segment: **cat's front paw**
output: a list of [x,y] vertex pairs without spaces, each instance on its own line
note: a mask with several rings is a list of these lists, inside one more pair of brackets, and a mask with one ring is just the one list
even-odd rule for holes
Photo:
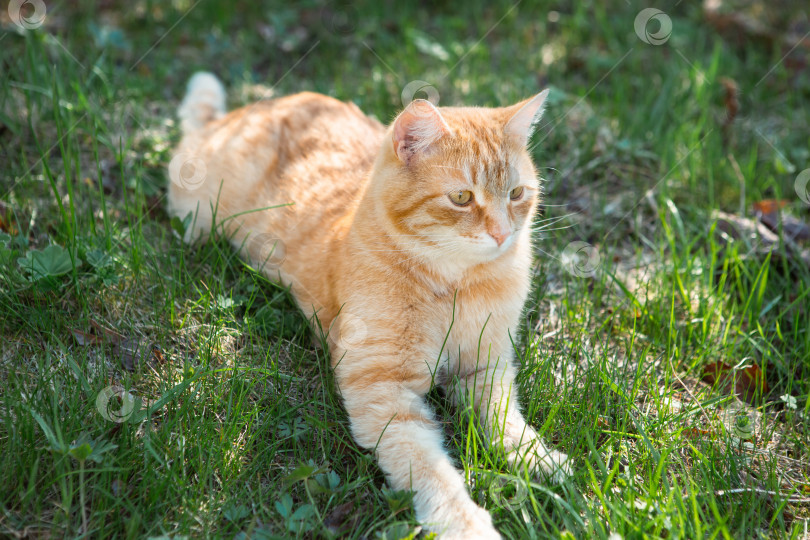
[[447,528],[443,533],[439,534],[439,538],[443,540],[500,540],[501,536],[493,526],[490,514],[485,510],[473,504],[471,509],[459,513],[458,519]]
[[429,518],[422,520],[428,530],[437,534],[438,538],[442,540],[497,540],[502,538],[493,525],[491,517],[488,512],[471,501],[457,501],[452,508],[435,509],[439,515],[433,519]]
[[566,454],[547,448],[538,438],[513,450],[507,457],[510,465],[521,467],[525,466],[538,478],[554,484],[561,484],[572,475],[571,460]]
[[572,475],[571,460],[566,454],[553,450],[547,450],[543,455],[538,452],[533,452],[534,462],[532,469],[535,475],[543,477],[553,484],[561,484],[567,480]]

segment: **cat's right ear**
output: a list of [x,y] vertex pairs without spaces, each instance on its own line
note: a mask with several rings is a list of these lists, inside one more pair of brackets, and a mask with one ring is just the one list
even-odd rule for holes
[[545,108],[549,91],[547,88],[532,98],[513,106],[508,110],[512,115],[506,124],[504,129],[506,133],[522,146],[526,145],[534,130],[536,125],[543,113]]
[[439,111],[432,103],[423,99],[418,99],[411,102],[399,115],[394,122],[392,138],[394,151],[401,162],[407,165],[415,158],[430,151],[430,147],[441,138],[452,133]]

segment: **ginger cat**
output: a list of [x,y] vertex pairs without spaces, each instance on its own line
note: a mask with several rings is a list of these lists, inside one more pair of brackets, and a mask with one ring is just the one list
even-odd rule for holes
[[225,90],[213,74],[199,73],[192,78],[179,112],[184,135],[170,166],[169,212],[181,218],[195,214],[184,240],[192,242],[214,231],[229,236],[234,246],[269,275],[290,288],[300,308],[328,338],[335,376],[358,444],[374,452],[392,488],[415,490],[414,505],[418,521],[444,539],[500,538],[487,512],[470,500],[464,480],[444,450],[442,432],[423,398],[435,383],[453,400],[472,405],[490,443],[503,451],[512,466],[527,466],[536,474],[557,482],[571,474],[566,455],[547,449],[519,412],[512,344],[530,286],[531,225],[539,193],[539,183],[526,144],[549,91],[507,108],[436,108],[429,101],[415,100],[387,127],[364,115],[355,105],[310,92],[252,104],[225,115]]

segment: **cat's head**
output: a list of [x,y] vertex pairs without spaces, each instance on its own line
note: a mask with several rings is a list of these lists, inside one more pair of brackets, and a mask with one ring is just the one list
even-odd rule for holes
[[416,100],[400,113],[389,129],[375,174],[374,187],[379,211],[384,213],[399,243],[423,258],[465,267],[493,260],[515,248],[516,243],[527,244],[540,189],[535,169],[526,146],[534,125],[541,116],[548,90],[532,98],[506,108],[436,108],[426,100]]

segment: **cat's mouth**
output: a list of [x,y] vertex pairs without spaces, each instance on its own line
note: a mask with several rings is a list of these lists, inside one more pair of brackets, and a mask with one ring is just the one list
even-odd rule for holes
[[476,238],[473,243],[476,254],[481,260],[480,262],[486,262],[491,261],[503,255],[514,245],[515,236],[514,232],[503,239],[500,244],[496,239],[488,235],[483,235]]
[[509,249],[514,241],[515,235],[513,232],[499,240],[491,235],[487,235],[483,238],[483,242],[486,246],[488,248],[494,252],[500,254]]

